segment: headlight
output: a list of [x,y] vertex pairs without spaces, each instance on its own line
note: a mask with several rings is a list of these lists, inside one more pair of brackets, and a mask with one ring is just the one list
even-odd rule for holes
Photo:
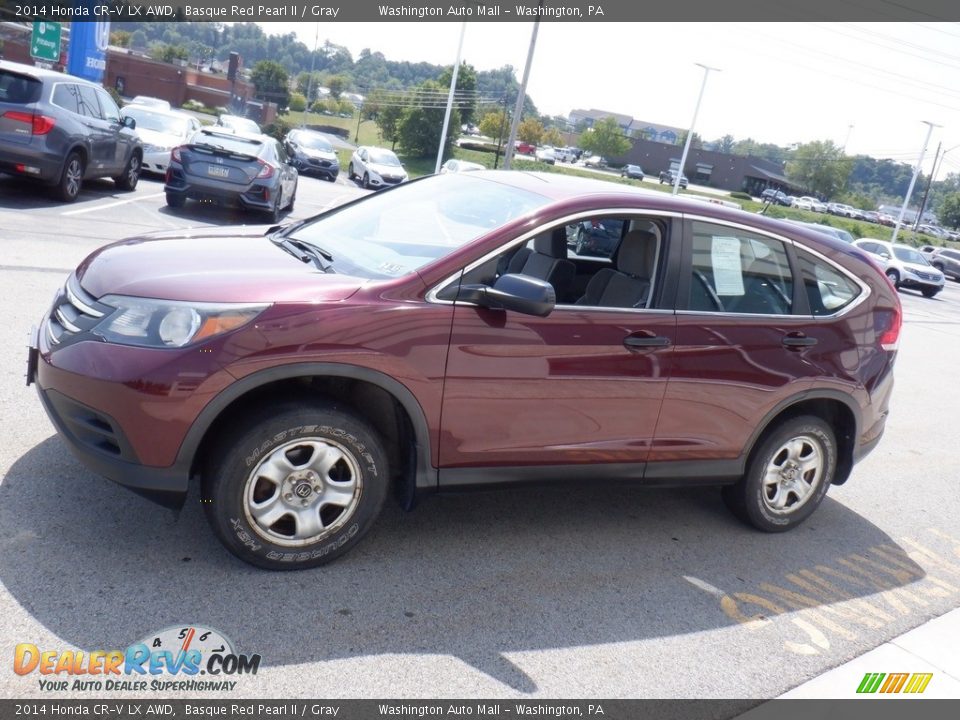
[[188,344],[211,338],[239,327],[252,320],[268,306],[262,305],[203,303],[193,303],[109,295],[99,301],[116,309],[102,320],[92,331],[106,340],[120,344],[150,347],[182,347]]

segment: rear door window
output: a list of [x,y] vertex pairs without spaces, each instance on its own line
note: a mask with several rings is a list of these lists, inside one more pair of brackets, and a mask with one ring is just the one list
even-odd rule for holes
[[78,105],[80,114],[93,118],[99,119],[103,119],[95,92],[93,88],[85,85],[76,85],[75,87],[78,93]]
[[787,315],[792,314],[793,278],[784,244],[776,239],[733,228],[695,221],[693,225],[693,242],[689,300],[688,309],[695,311]]

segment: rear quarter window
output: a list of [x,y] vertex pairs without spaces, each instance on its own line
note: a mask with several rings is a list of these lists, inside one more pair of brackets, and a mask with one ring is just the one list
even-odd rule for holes
[[797,255],[799,260],[801,275],[811,312],[815,316],[828,316],[836,314],[852,303],[862,292],[860,286],[832,265],[804,250],[797,248]]

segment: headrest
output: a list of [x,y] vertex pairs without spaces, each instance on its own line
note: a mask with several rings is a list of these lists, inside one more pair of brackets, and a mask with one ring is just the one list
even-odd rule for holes
[[657,240],[655,235],[645,230],[632,230],[626,234],[621,243],[617,255],[617,270],[630,275],[649,278],[653,275],[653,267],[656,251]]
[[535,252],[546,255],[553,258],[567,258],[567,242],[565,229],[561,227],[556,229],[550,233],[544,233],[536,237],[534,241],[534,248]]

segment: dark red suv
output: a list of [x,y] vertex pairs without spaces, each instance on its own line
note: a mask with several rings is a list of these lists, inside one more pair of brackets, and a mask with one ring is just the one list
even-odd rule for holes
[[[877,444],[884,428],[901,320],[900,301],[888,281],[860,251],[814,231],[714,205],[581,178],[497,171],[442,175],[412,182],[283,228],[207,230],[156,234],[113,244],[95,252],[70,276],[38,330],[28,372],[53,422],[76,455],[95,471],[167,505],[182,502],[192,479],[201,482],[203,505],[219,538],[235,555],[264,568],[298,568],[324,563],[347,551],[370,528],[391,486],[408,507],[421,492],[539,480],[605,481],[614,477],[651,485],[721,484],[726,503],[743,520],[765,531],[793,528],[813,512],[832,483],[846,482],[854,463]],[[621,228],[611,248],[577,255],[567,242],[584,223],[600,222]]]

